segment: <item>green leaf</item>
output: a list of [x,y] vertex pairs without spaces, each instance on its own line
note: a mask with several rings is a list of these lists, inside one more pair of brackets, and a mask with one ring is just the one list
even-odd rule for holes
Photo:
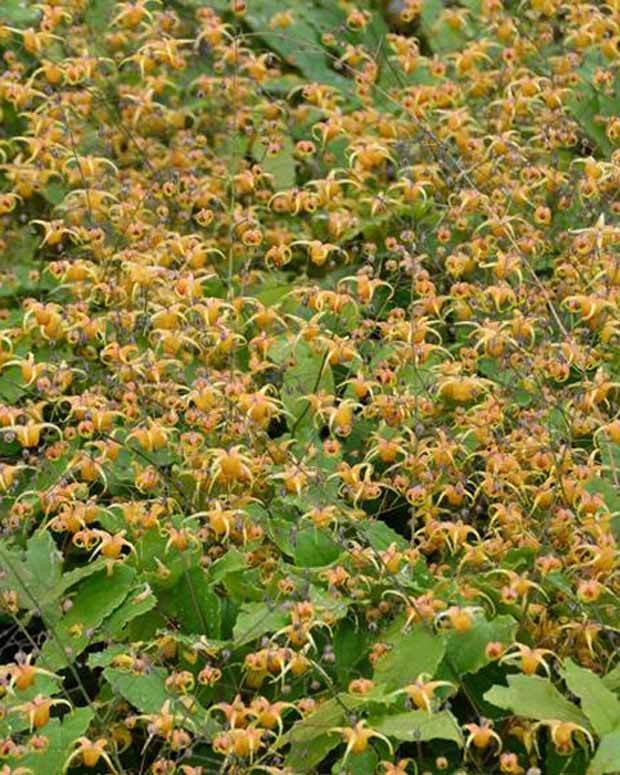
[[29,729],[29,720],[24,714],[17,712],[11,712],[11,709],[34,699],[36,695],[51,696],[58,695],[61,691],[63,678],[39,673],[34,676],[33,684],[24,689],[19,689],[15,686],[3,700],[3,716],[0,720],[0,737],[7,737]]
[[102,650],[91,653],[87,656],[87,664],[90,668],[101,667],[107,667],[111,665],[114,658],[127,652],[127,647],[123,644],[114,644]]
[[194,568],[182,574],[174,587],[163,591],[158,595],[162,612],[174,619],[180,626],[183,632],[202,634],[215,638],[219,638],[221,633],[221,609],[219,597],[213,590],[205,573],[201,568]]
[[73,750],[75,741],[85,734],[93,718],[93,712],[90,707],[81,707],[66,715],[60,720],[56,718],[50,720],[41,731],[49,741],[44,751],[27,753],[24,757],[7,759],[8,764],[17,768],[24,768],[25,773],[29,771],[34,775],[49,775],[63,772],[65,763]]
[[354,667],[366,656],[368,644],[371,639],[371,634],[368,629],[360,626],[356,627],[353,622],[345,618],[335,630],[333,640],[333,647],[336,660],[336,668],[339,681],[347,682]]
[[445,653],[446,643],[444,638],[419,625],[408,632],[403,633],[398,631],[390,637],[380,639],[392,647],[390,651],[379,659],[375,666],[374,677],[375,682],[384,685],[389,689],[401,688],[406,685],[415,681],[420,674],[434,674]]
[[78,567],[62,575],[57,587],[53,594],[60,596],[64,595],[74,585],[100,571],[106,567],[106,560],[103,558],[99,558],[83,566]]
[[285,408],[292,418],[291,427],[300,422],[303,414],[303,425],[310,425],[312,421],[310,411],[306,411],[307,402],[300,398],[321,389],[333,395],[335,388],[331,367],[326,363],[323,355],[316,353],[305,342],[299,341],[293,353],[294,363],[285,370],[281,392],[281,399]]
[[308,742],[320,736],[326,735],[331,727],[344,725],[348,713],[366,703],[363,697],[350,695],[342,693],[320,704],[317,710],[305,718],[296,722],[290,730],[283,736],[283,743],[299,744]]
[[334,622],[341,619],[346,615],[350,601],[346,597],[339,595],[335,595],[326,589],[310,583],[309,590],[309,598],[317,611],[321,616],[327,614],[324,618]]
[[295,147],[293,142],[289,135],[284,135],[282,139],[282,146],[277,155],[272,156],[259,152],[255,154],[258,161],[263,171],[273,176],[273,188],[277,191],[288,189],[294,186],[296,181],[296,171],[294,153]]
[[45,530],[34,534],[28,541],[26,555],[26,567],[35,578],[40,591],[52,588],[58,583],[61,578],[63,559],[50,533]]
[[363,523],[360,530],[366,537],[370,545],[377,551],[385,551],[390,545],[395,544],[397,549],[401,551],[408,547],[408,542],[398,533],[383,522],[376,519],[374,520],[369,520]]
[[618,729],[605,735],[601,740],[597,750],[588,768],[586,775],[618,775],[620,764],[619,754],[620,748],[620,731]]
[[19,607],[28,610],[39,609],[44,617],[60,617],[58,602],[62,592],[58,589],[62,567],[62,558],[50,534],[46,531],[41,531],[30,538],[27,544],[25,555],[15,549],[7,547],[4,542],[0,543],[0,562],[3,572],[0,576],[0,590],[12,589],[17,593]]
[[253,640],[268,632],[278,630],[287,624],[289,618],[278,607],[256,602],[243,605],[237,617],[233,630],[233,639],[236,646],[240,646]]
[[63,202],[68,190],[66,187],[59,183],[51,182],[41,191],[43,196],[51,205],[59,205]]
[[400,378],[406,381],[408,388],[408,392],[413,395],[426,396],[428,397],[433,386],[437,379],[436,373],[431,369],[431,363],[418,366],[409,363],[401,369],[399,373]]
[[190,711],[178,701],[177,697],[166,689],[165,681],[168,674],[164,668],[152,668],[148,674],[136,674],[114,668],[108,667],[103,672],[104,677],[114,691],[121,695],[126,701],[143,713],[148,714],[158,713],[166,702],[170,702],[171,711],[179,716],[181,725],[189,729],[199,731],[201,737],[208,739],[220,729],[216,721],[211,718],[207,717],[205,708],[196,702]]
[[107,666],[103,671],[103,675],[114,691],[121,695],[124,699],[140,711],[144,713],[155,713],[159,711],[166,701],[171,699],[170,693],[166,690],[165,683],[167,673],[166,669],[154,667],[146,674],[136,674]]
[[342,742],[342,738],[336,733],[330,734],[321,734],[313,738],[306,741],[293,744],[290,749],[285,761],[285,766],[289,768],[292,772],[301,774],[318,772],[317,765],[335,748]]
[[31,24],[36,20],[38,15],[37,10],[21,0],[3,0],[2,6],[0,10],[0,22],[4,22],[14,26],[25,27]]
[[283,738],[282,743],[291,745],[285,764],[296,773],[314,773],[320,771],[317,766],[325,756],[342,742],[342,737],[338,734],[329,732],[333,727],[346,726],[349,722],[348,716],[356,709],[367,703],[365,698],[342,693],[330,699],[321,703],[318,709],[304,719],[297,721]]
[[414,711],[383,716],[369,719],[369,726],[388,737],[392,737],[400,741],[415,742],[425,742],[435,739],[450,740],[462,747],[463,740],[458,721],[449,711],[440,711],[430,714],[422,709]]
[[545,585],[554,587],[569,599],[573,599],[574,595],[573,588],[570,580],[566,575],[559,571],[553,571],[545,576]]
[[[327,8],[322,6],[320,2],[315,5],[296,0],[291,1],[287,7],[292,13],[292,22],[285,30],[277,29],[270,29],[270,20],[275,13],[282,10],[281,0],[254,0],[249,6],[245,19],[250,28],[266,42],[268,46],[282,58],[288,65],[296,68],[310,80],[331,85],[342,90],[350,90],[350,82],[330,68],[330,61],[320,41],[320,33],[333,28],[326,17]],[[341,12],[337,17],[340,23],[344,23],[344,16]]]
[[104,571],[93,575],[81,584],[73,601],[73,606],[57,624],[53,633],[47,639],[42,650],[41,661],[48,669],[56,670],[66,666],[68,658],[72,660],[77,656],[90,644],[104,636],[99,631],[100,625],[123,601],[132,585],[135,574],[134,570],[125,565],[116,565],[111,576]]
[[278,272],[273,270],[253,295],[265,305],[270,307],[275,306],[286,308],[287,304],[291,306],[291,312],[295,307],[295,302],[287,295],[290,291],[290,283],[286,275],[282,272]]
[[593,729],[600,737],[620,726],[620,700],[610,689],[606,687],[602,679],[592,671],[579,666],[570,660],[566,661],[563,671],[563,677],[570,691],[580,699],[583,711],[591,723]]
[[[13,366],[5,369],[0,376],[0,399],[7,403],[12,404],[16,403],[23,394],[25,389],[22,386],[22,379],[19,367]],[[2,453],[8,457],[15,458],[19,453],[20,448],[18,442],[8,442],[2,441]],[[0,289],[0,299],[2,296],[2,289]]]
[[345,761],[344,757],[334,764],[331,771],[333,775],[370,775],[374,775],[379,771],[378,767],[379,759],[378,755],[374,749],[369,746],[365,751],[356,754],[352,752]]
[[153,593],[142,588],[138,587],[131,591],[124,602],[103,622],[102,629],[102,633],[106,638],[113,639],[122,638],[124,629],[129,622],[153,609],[157,604],[157,599]]
[[612,691],[616,692],[620,690],[620,663],[602,678],[602,680],[605,686]]
[[229,549],[226,553],[209,567],[208,571],[211,582],[216,584],[222,581],[228,574],[247,569],[247,563],[245,558],[237,549]]
[[507,645],[513,642],[518,624],[510,615],[501,615],[490,621],[483,619],[476,620],[473,627],[469,631],[461,633],[452,630],[447,637],[447,643],[446,662],[450,671],[458,676],[467,673],[475,673],[491,661],[486,655],[486,647],[489,642],[498,641]]
[[268,520],[268,531],[271,539],[282,553],[292,558],[295,554],[295,547],[293,543],[294,527],[296,530],[296,522],[276,516]]
[[571,96],[567,104],[568,109],[587,136],[597,145],[601,152],[607,155],[613,151],[613,147],[607,138],[604,125],[599,124],[595,117],[601,114],[601,106],[599,97],[591,85],[587,84]]
[[454,30],[440,17],[446,6],[442,0],[423,0],[421,15],[421,26],[431,48],[437,53],[444,53],[459,50],[465,45],[467,38],[462,30]]
[[312,527],[301,530],[297,535],[295,549],[295,562],[297,566],[304,567],[318,567],[328,565],[333,562],[338,558],[342,551],[341,547],[335,543],[329,534],[322,530]]
[[[599,447],[601,454],[601,461],[605,470],[613,472],[617,474],[620,470],[620,444],[614,444],[606,439],[604,441],[600,438],[599,443]],[[617,507],[618,501],[618,494],[616,490],[616,498],[614,501]],[[609,507],[612,511],[616,511],[616,508]]]
[[[34,280],[29,276],[29,271],[36,267],[34,259],[41,240],[40,233],[34,227],[26,226],[16,234],[16,238],[8,242],[2,256],[3,265],[12,268],[15,280],[11,282],[5,281],[0,285],[0,297],[7,297],[15,299],[15,294],[30,292],[40,284],[41,278]],[[6,131],[7,113],[11,113],[15,110],[5,104],[2,108],[4,116],[3,126]],[[16,129],[20,126],[21,119],[15,115]]]
[[263,591],[261,579],[261,574],[259,568],[247,569],[240,570],[226,574],[223,578],[222,584],[225,590],[225,596],[223,599],[238,605],[252,601],[258,602],[263,600]]
[[[600,494],[603,498],[606,505],[610,512],[620,512],[620,496],[618,489],[612,481],[601,477],[597,477],[588,482],[585,488],[590,494]],[[613,459],[617,461],[615,465],[618,466],[620,462],[620,450],[616,447]]]
[[486,701],[498,707],[509,711],[515,715],[540,721],[547,720],[556,720],[575,723],[588,728],[588,721],[575,705],[565,698],[556,688],[548,678],[518,674],[508,676],[508,687],[500,686],[495,686],[483,695]]
[[[188,569],[190,565],[196,565],[198,558],[198,552],[188,549],[183,554],[177,553],[166,555],[166,537],[157,530],[149,529],[135,542],[136,556],[132,555],[129,561],[135,564],[140,571],[147,571],[149,574],[148,578],[152,586],[170,588],[174,587],[180,578]],[[158,560],[164,563],[171,573],[163,583],[158,574]]]

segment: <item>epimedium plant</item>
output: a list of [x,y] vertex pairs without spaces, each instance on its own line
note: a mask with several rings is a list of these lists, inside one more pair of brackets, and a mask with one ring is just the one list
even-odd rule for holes
[[618,569],[620,429],[619,411],[620,5],[552,0],[402,0],[353,2],[246,0],[56,0],[40,4],[5,0],[0,11],[0,493],[0,754],[2,775],[95,771],[195,775],[207,773],[473,773],[606,775],[620,771],[620,671],[615,661],[620,626]]

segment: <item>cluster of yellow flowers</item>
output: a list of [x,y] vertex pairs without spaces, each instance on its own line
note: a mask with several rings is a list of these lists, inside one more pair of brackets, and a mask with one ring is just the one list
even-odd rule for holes
[[614,662],[620,634],[620,4],[553,0],[357,0],[206,0],[52,0],[38,5],[6,0],[0,9],[0,571],[0,775],[90,770],[132,774],[475,773],[603,775],[620,771],[620,672]]

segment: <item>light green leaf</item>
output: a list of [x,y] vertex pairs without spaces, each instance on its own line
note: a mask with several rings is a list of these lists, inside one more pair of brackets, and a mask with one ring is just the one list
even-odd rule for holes
[[339,680],[343,682],[347,681],[353,669],[367,654],[368,646],[372,636],[368,629],[362,626],[357,626],[348,619],[344,619],[335,630],[333,640],[333,646],[336,659],[336,668]]
[[609,154],[613,151],[613,147],[607,138],[604,126],[597,122],[596,117],[601,114],[601,105],[598,95],[592,86],[588,83],[570,97],[567,107],[570,112],[586,135],[594,142],[603,153]]
[[295,549],[295,562],[298,567],[316,567],[328,565],[336,560],[342,551],[341,547],[335,542],[327,532],[313,527],[302,529],[297,535]]
[[[173,553],[166,554],[167,537],[157,530],[149,529],[134,543],[136,554],[130,556],[129,562],[136,565],[139,571],[148,573],[147,578],[153,587],[171,588],[175,586],[179,579],[188,568],[197,564],[198,558],[198,552],[192,548],[183,553]],[[164,562],[171,574],[163,581],[158,575],[158,561]]]
[[37,582],[37,594],[48,590],[56,585],[61,578],[63,559],[49,531],[44,530],[36,533],[28,540],[26,555],[26,566]]
[[[0,377],[0,400],[6,403],[13,404],[17,402],[24,392],[19,366],[5,368]],[[19,453],[19,445],[15,442],[10,443],[2,441],[2,453],[7,455],[7,457],[13,457]],[[0,299],[3,295],[2,290],[6,290],[6,283],[4,289],[0,288]],[[23,472],[20,478],[20,483],[25,477]]]
[[327,754],[341,743],[342,739],[339,734],[329,732],[333,727],[347,725],[347,712],[351,711],[365,703],[364,698],[341,694],[320,704],[319,709],[305,718],[295,723],[288,733],[283,737],[283,744],[292,744],[285,763],[296,773],[313,773],[317,771],[317,765],[324,759]]
[[48,740],[46,748],[39,752],[28,753],[23,757],[16,759],[9,758],[7,761],[10,766],[22,768],[26,771],[31,771],[33,775],[50,775],[63,772],[64,765],[74,748],[75,741],[86,733],[94,715],[90,707],[82,707],[65,716],[61,720],[54,718],[41,730]]
[[579,666],[570,660],[566,661],[563,671],[563,677],[570,691],[580,699],[583,711],[590,721],[595,732],[601,737],[620,726],[620,699],[609,689],[605,685],[602,679],[592,671]]
[[415,681],[421,673],[433,675],[445,654],[446,643],[444,638],[420,625],[405,633],[398,631],[391,637],[381,639],[391,646],[391,650],[379,659],[375,666],[374,679],[376,683],[385,685],[389,689],[400,688]]
[[240,570],[226,574],[223,578],[222,583],[224,588],[223,599],[237,605],[252,601],[259,602],[263,600],[263,593],[260,570],[257,568],[247,569]]
[[57,589],[54,591],[54,595],[62,596],[77,583],[100,571],[106,567],[106,560],[103,558],[99,558],[94,561],[63,574],[58,583]]
[[253,640],[270,631],[276,631],[287,624],[288,618],[277,606],[270,606],[265,603],[256,602],[243,605],[237,617],[233,630],[233,639],[236,646],[240,646]]
[[327,620],[334,622],[343,618],[347,613],[349,601],[344,596],[338,595],[334,595],[329,591],[314,584],[310,584],[309,589],[309,598],[315,607],[318,613]]
[[397,549],[401,551],[408,547],[407,541],[398,533],[383,522],[377,519],[364,521],[361,526],[360,530],[365,536],[372,547],[377,551],[385,551],[392,544],[396,544]]
[[477,620],[469,631],[461,633],[456,631],[451,631],[447,637],[447,646],[446,661],[451,672],[455,672],[459,676],[466,673],[475,673],[491,661],[486,655],[486,647],[490,641],[498,641],[507,645],[513,642],[517,627],[517,623],[510,615],[501,615],[490,621],[483,619]]
[[19,607],[26,610],[40,610],[44,617],[55,617],[60,615],[60,610],[57,604],[60,596],[57,587],[62,565],[62,560],[50,535],[45,531],[33,536],[28,542],[25,554],[11,547],[7,547],[5,543],[0,543],[0,562],[3,572],[0,576],[0,590],[15,590]]
[[310,412],[306,410],[307,404],[301,397],[312,393],[316,390],[322,390],[333,394],[335,389],[331,367],[326,363],[323,355],[315,353],[306,342],[301,341],[297,343],[293,353],[294,365],[289,366],[285,371],[281,393],[281,398],[286,409],[293,418],[291,427],[298,423],[303,414],[304,425],[311,425],[312,419]]
[[276,156],[265,155],[264,151],[260,150],[255,154],[256,158],[264,172],[273,176],[273,187],[275,191],[280,191],[294,187],[296,180],[296,171],[294,153],[295,147],[293,142],[289,135],[284,135],[282,139],[282,146]]
[[104,571],[93,575],[81,584],[73,601],[73,606],[55,627],[54,633],[49,636],[42,650],[41,661],[48,669],[57,670],[66,666],[68,656],[72,660],[89,645],[104,636],[99,632],[100,625],[123,601],[132,585],[136,572],[125,565],[116,565],[111,576]]
[[0,22],[4,22],[9,24],[21,27],[25,27],[33,23],[37,18],[37,10],[28,3],[23,0],[3,0],[2,6],[0,10]]
[[157,599],[153,593],[149,591],[148,592],[142,587],[138,587],[133,589],[122,604],[103,622],[102,629],[102,633],[106,638],[113,639],[122,638],[124,629],[129,622],[153,609],[157,604]]
[[463,48],[467,41],[467,37],[462,30],[453,30],[440,16],[447,6],[440,0],[423,0],[421,15],[421,26],[433,51],[440,53],[455,51]]
[[336,733],[330,734],[321,734],[311,739],[301,742],[293,744],[290,749],[285,761],[285,765],[291,769],[294,773],[301,775],[318,772],[317,765],[335,748],[342,742],[342,738]]
[[354,696],[342,693],[333,698],[321,703],[317,710],[305,718],[295,723],[291,729],[283,736],[283,743],[296,744],[305,743],[325,734],[335,726],[341,726],[345,722],[347,713],[365,704],[366,700],[360,696]]
[[106,28],[114,14],[115,6],[113,0],[91,0],[88,4],[85,19],[91,33],[97,36]]
[[[321,28],[334,29],[326,17],[326,12],[330,7],[322,8],[321,3],[313,4],[295,0],[286,7],[292,11],[292,23],[285,29],[270,29],[270,21],[274,14],[283,9],[280,0],[254,0],[249,6],[245,20],[254,32],[262,37],[269,47],[276,53],[290,66],[297,68],[309,80],[327,84],[342,90],[350,89],[350,82],[330,68],[330,61],[320,41]],[[338,14],[340,23],[344,22],[344,14]]]
[[25,689],[19,689],[15,686],[9,694],[3,698],[3,716],[0,720],[0,737],[7,737],[29,729],[29,720],[23,713],[10,711],[11,709],[30,701],[37,695],[50,696],[57,695],[61,690],[63,678],[39,673],[35,675],[33,683]]
[[452,741],[462,747],[463,740],[459,725],[455,717],[448,711],[441,711],[430,714],[422,709],[409,712],[387,715],[370,719],[369,724],[372,728],[387,736],[401,741],[416,742],[422,742],[439,739]]
[[115,658],[121,654],[126,654],[127,650],[127,646],[124,644],[114,644],[102,650],[94,652],[88,655],[87,659],[87,663],[90,668],[103,667],[107,667],[111,665]]
[[620,770],[620,729],[607,734],[603,737],[587,771],[586,775],[617,775]]
[[224,555],[210,566],[208,571],[211,582],[215,584],[221,582],[228,574],[245,570],[248,566],[245,558],[237,549],[229,549]]
[[336,762],[331,769],[332,775],[364,775],[373,775],[380,771],[378,767],[379,759],[377,752],[370,745],[365,751],[356,754],[352,752],[345,761],[345,757]]
[[605,686],[612,691],[616,692],[620,690],[620,664],[618,664],[608,673],[602,679]]
[[170,705],[171,712],[177,714],[182,726],[199,732],[201,737],[208,739],[220,729],[219,724],[213,719],[207,716],[206,709],[196,701],[190,711],[179,702],[178,696],[167,690],[165,683],[168,674],[165,669],[154,667],[147,673],[137,675],[131,672],[108,667],[103,670],[103,675],[114,691],[121,695],[124,699],[141,712],[147,714],[158,713],[167,701]]
[[114,691],[121,695],[124,699],[140,711],[144,713],[155,713],[159,711],[166,701],[171,699],[170,693],[166,691],[165,682],[167,671],[162,668],[152,668],[148,674],[136,674],[107,666],[103,671],[103,675]]
[[68,190],[66,187],[58,183],[52,182],[43,188],[42,195],[51,205],[59,205],[63,202]]
[[219,639],[221,632],[221,601],[210,585],[206,574],[199,568],[194,568],[182,574],[175,586],[157,594],[162,612],[174,618],[179,624],[183,632],[200,634]]
[[588,728],[588,721],[575,705],[565,698],[556,688],[548,678],[520,674],[508,676],[508,687],[500,686],[495,686],[483,695],[486,701],[498,707],[509,711],[515,715],[540,721],[547,720],[556,720],[575,723]]

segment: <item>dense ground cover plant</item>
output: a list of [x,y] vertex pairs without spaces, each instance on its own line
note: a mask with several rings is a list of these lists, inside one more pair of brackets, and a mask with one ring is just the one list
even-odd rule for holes
[[476,773],[620,773],[619,567],[620,505],[620,255],[620,4],[545,0],[391,0],[387,3],[286,0],[135,0],[55,0],[41,4],[6,0],[0,6],[0,525],[0,773],[77,773]]

